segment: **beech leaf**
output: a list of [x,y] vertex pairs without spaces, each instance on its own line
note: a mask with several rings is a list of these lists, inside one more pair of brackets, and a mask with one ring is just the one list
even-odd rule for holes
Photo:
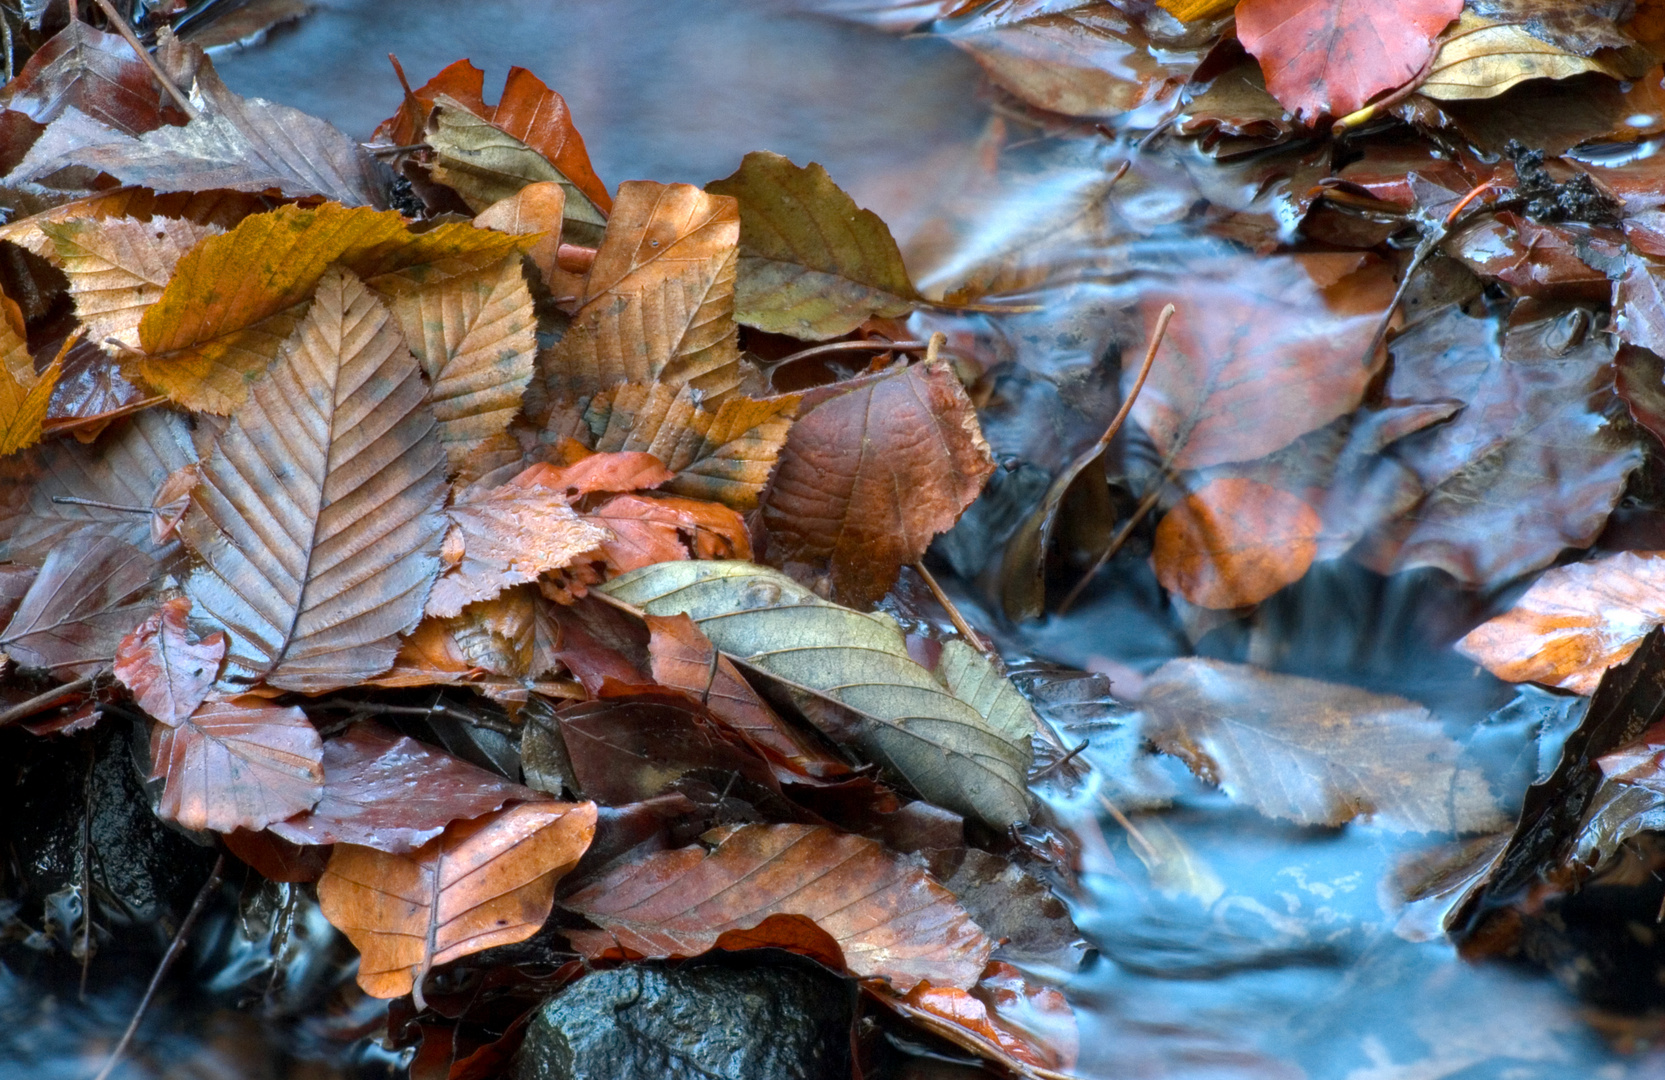
[[1153,556],[1157,576],[1162,586],[1205,608],[1230,609],[1255,604],[1304,576],[1313,561],[1322,524],[1317,512],[1296,496],[1255,480],[1227,478],[1208,483],[1182,500],[1157,526]]
[[158,807],[159,816],[191,829],[211,829],[224,832],[237,828],[256,830],[311,808],[322,794],[322,741],[300,708],[271,706],[258,699],[207,702],[179,726],[154,725],[151,735],[151,778],[165,781]]
[[68,277],[77,315],[91,340],[98,344],[111,337],[132,349],[138,346],[138,327],[143,314],[160,295],[180,259],[201,240],[224,230],[182,219],[157,217],[147,220],[120,218],[100,220],[80,219],[41,224],[41,231],[51,240],[56,261]]
[[492,947],[522,941],[536,933],[552,911],[555,883],[576,864],[595,834],[596,805],[542,801],[525,803],[472,820],[454,823],[440,836],[409,853],[388,853],[353,844],[337,844],[317,889],[323,914],[360,949],[357,983],[371,996],[389,998],[413,992],[418,1008],[426,1007],[420,984],[433,966]]
[[438,567],[446,464],[420,372],[385,308],[351,272],[337,268],[324,274],[315,301],[266,379],[257,384],[201,466],[201,478],[179,532],[202,561],[185,585],[197,608],[232,631],[225,679],[235,685],[265,680],[275,687],[316,692],[357,683],[392,666],[399,635],[416,626]]
[[53,548],[0,637],[0,647],[20,665],[82,676],[110,666],[120,642],[146,615],[150,591],[162,572],[157,561],[133,546],[91,529],[71,535]]
[[1494,97],[1528,79],[1541,78],[1560,79],[1591,72],[1622,79],[1627,77],[1626,69],[1598,56],[1589,56],[1565,50],[1534,35],[1521,25],[1493,20],[1465,11],[1456,25],[1444,34],[1427,76],[1418,87],[1418,93],[1440,100],[1461,100]]
[[119,35],[97,30],[81,19],[73,19],[35,51],[14,79],[0,91],[0,106],[24,113],[40,123],[51,121],[72,108],[119,132],[134,136],[166,124],[185,122],[185,115],[171,104],[165,106],[151,73]]
[[180,596],[165,601],[158,610],[124,638],[116,651],[114,675],[132,692],[141,709],[163,724],[174,728],[191,716],[207,698],[227,649],[225,633],[216,631],[198,640],[187,623],[191,601]]
[[849,970],[860,977],[887,979],[903,992],[921,981],[966,989],[975,983],[994,945],[948,892],[922,869],[871,840],[808,825],[746,825],[727,834],[710,849],[696,847],[660,852],[623,866],[562,901],[562,906],[594,921],[602,930],[566,932],[573,944],[591,960],[617,955],[665,958],[694,956],[713,948],[726,931],[749,930],[775,915],[806,916],[838,944]]

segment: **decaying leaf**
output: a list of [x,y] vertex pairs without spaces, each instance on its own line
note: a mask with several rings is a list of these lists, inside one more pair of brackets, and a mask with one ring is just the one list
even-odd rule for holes
[[1418,87],[1418,93],[1444,101],[1493,97],[1531,78],[1561,79],[1592,71],[1618,78],[1627,78],[1626,69],[1602,57],[1585,56],[1568,51],[1534,35],[1521,25],[1496,21],[1465,10],[1458,23],[1444,34],[1427,76]]
[[733,830],[708,849],[698,846],[657,853],[623,866],[562,901],[563,907],[584,915],[603,929],[567,933],[575,946],[594,959],[605,956],[686,957],[709,951],[725,931],[752,929],[774,914],[807,917],[838,944],[848,969],[859,976],[886,979],[903,992],[925,979],[936,985],[966,988],[975,983],[994,945],[947,892],[918,867],[867,839],[807,825],[749,825]]
[[828,578],[834,599],[862,608],[876,602],[895,583],[901,566],[919,560],[934,536],[948,529],[976,497],[995,465],[970,401],[950,367],[942,364],[920,364],[836,396],[810,410],[791,429],[762,511],[770,535],[770,560]]
[[299,815],[271,823],[268,831],[298,846],[349,843],[393,853],[411,852],[441,834],[452,820],[475,818],[499,809],[507,800],[527,801],[541,798],[540,794],[486,770],[366,720],[322,745],[322,792],[315,806]]
[[1665,723],[1655,723],[1630,743],[1597,759],[1603,779],[1593,794],[1570,853],[1571,861],[1597,870],[1616,855],[1624,841],[1643,831],[1657,831],[1665,826],[1665,778],[1661,766],[1661,756],[1665,751]]
[[142,315],[161,294],[180,259],[202,239],[223,231],[217,227],[177,218],[149,218],[79,219],[41,224],[41,230],[52,241],[53,255],[68,278],[77,316],[94,343],[113,338],[130,348],[138,347],[138,328]]
[[61,674],[86,675],[108,666],[114,661],[120,641],[148,614],[148,598],[163,569],[155,559],[129,544],[91,529],[73,534],[54,546],[0,637],[0,648],[20,665],[45,669]]
[[81,19],[72,19],[36,51],[12,81],[0,91],[0,106],[22,112],[38,122],[48,123],[72,108],[117,131],[136,136],[164,124],[184,123],[186,117],[162,95],[149,71],[118,34],[99,31]]
[[872,316],[895,318],[905,315],[918,299],[897,246],[884,222],[871,211],[859,208],[818,163],[801,168],[779,154],[752,151],[733,175],[706,185],[706,191],[738,199],[740,218],[740,258],[735,294],[735,318],[743,324],[808,340],[827,340],[848,333]]
[[491,947],[521,941],[535,934],[551,912],[556,881],[575,865],[595,835],[596,805],[535,801],[449,826],[445,833],[410,853],[391,853],[351,844],[337,844],[317,891],[325,918],[345,933],[361,953],[357,983],[372,996],[391,998],[412,992],[420,1009],[425,1007],[421,983],[433,966]]
[[211,829],[224,832],[237,828],[256,830],[311,808],[322,794],[322,740],[299,708],[270,706],[258,699],[207,702],[178,726],[155,724],[151,734],[151,778],[165,781],[157,809],[162,817],[191,829]]
[[1141,703],[1147,722],[1145,733],[1158,747],[1183,759],[1199,776],[1267,815],[1307,825],[1338,825],[1362,816],[1393,832],[1479,832],[1504,824],[1486,780],[1476,768],[1460,764],[1461,748],[1423,706],[1402,698],[1218,661],[1182,657],[1162,665],[1146,684]]
[[613,535],[597,546],[612,572],[623,572],[662,562],[692,558],[703,559],[748,559],[752,552],[743,519],[728,507],[699,500],[629,494],[615,496],[584,515],[585,520],[604,527]]
[[1204,608],[1229,609],[1258,603],[1305,574],[1317,553],[1316,539],[1323,525],[1316,511],[1296,496],[1254,480],[1226,478],[1214,481],[1193,492],[1163,518],[1156,531],[1153,558],[1159,580],[1165,588]]
[[445,460],[420,372],[385,308],[349,270],[326,271],[311,307],[266,379],[255,386],[202,465],[201,478],[179,532],[202,561],[185,585],[199,612],[230,629],[232,640],[224,678],[234,685],[264,680],[277,687],[315,692],[360,682],[391,667],[400,635],[416,626],[439,565]]
[[113,668],[116,678],[132,692],[139,707],[161,723],[175,727],[189,718],[205,700],[218,674],[226,649],[225,633],[216,631],[198,640],[188,625],[190,601],[182,596],[165,600],[158,611],[125,637],[118,647]]
[[743,562],[661,563],[615,579],[602,589],[656,616],[687,614],[720,650],[778,679],[848,711],[847,728],[832,734],[855,741],[870,756],[894,770],[931,802],[1000,827],[1028,819],[1027,773],[1034,720],[1024,699],[980,655],[960,641],[948,642],[936,673],[910,659],[903,635],[892,621],[829,604],[782,574]]

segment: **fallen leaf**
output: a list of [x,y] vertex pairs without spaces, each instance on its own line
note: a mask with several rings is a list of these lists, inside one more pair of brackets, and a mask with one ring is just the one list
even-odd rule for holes
[[997,948],[1002,958],[1027,965],[1046,965],[1062,971],[1078,971],[1088,948],[1065,903],[1039,878],[1008,860],[970,846],[957,850],[940,850],[929,853],[927,865],[934,877],[953,893],[980,927],[1002,943]]
[[62,356],[57,357],[38,376],[33,372],[24,340],[8,324],[0,326],[0,373],[0,457],[29,448],[40,441],[53,392],[62,368]]
[[260,379],[305,311],[328,266],[339,263],[376,288],[406,281],[431,281],[495,265],[524,241],[464,223],[450,223],[423,233],[408,232],[398,214],[326,204],[311,210],[289,205],[244,219],[234,230],[204,240],[181,260],[160,298],[145,312],[138,330],[144,355],[125,360],[124,370],[188,408],[227,415],[246,399],[250,384]]
[[564,177],[542,154],[506,131],[472,113],[466,106],[442,93],[435,98],[424,139],[434,152],[430,172],[433,181],[453,189],[475,214],[514,195],[529,185],[540,183],[560,184]]
[[[1608,299],[1613,288],[1607,275],[1585,262],[1578,252],[1619,248],[1593,227],[1579,223],[1543,224],[1506,210],[1481,221],[1449,239],[1444,246],[1483,279],[1501,281],[1518,295],[1601,303]],[[1602,251],[1602,255],[1617,256],[1618,250]]]
[[284,883],[313,883],[323,874],[331,850],[326,847],[303,847],[281,840],[268,831],[253,832],[243,829],[236,829],[221,835],[221,840],[229,851],[269,881]]
[[493,597],[510,585],[534,581],[545,571],[559,569],[610,540],[610,532],[573,511],[562,493],[543,487],[510,483],[490,490],[467,492],[446,511],[463,546],[461,561],[437,579],[427,601],[425,614],[446,618],[459,614],[465,605]]
[[[1074,1014],[1061,992],[1047,985],[1030,983],[1012,966],[995,960],[979,983],[969,991],[951,987],[937,987],[924,980],[902,997],[882,991],[875,994],[881,1002],[954,1043],[1013,1068],[1014,1074],[1023,1075],[1026,1066],[1068,1070],[1075,1062],[1079,1046]],[[971,1034],[969,1042],[962,1035]]]
[[668,492],[721,502],[739,512],[755,508],[788,435],[800,399],[795,394],[757,400],[739,395],[728,398],[714,411],[703,409],[692,387],[675,388],[657,383],[649,385],[631,383],[598,394],[588,405],[585,420],[597,434],[594,448],[599,452],[650,452],[676,475],[662,485]]
[[1157,0],[1157,5],[1183,22],[1192,22],[1231,14],[1238,0]]
[[1483,773],[1460,764],[1462,749],[1423,706],[1406,699],[1220,661],[1184,657],[1164,664],[1147,680],[1140,703],[1146,718],[1145,735],[1161,749],[1184,760],[1198,776],[1266,815],[1306,825],[1339,825],[1361,816],[1392,832],[1482,832],[1503,823]]
[[174,728],[189,718],[208,697],[226,651],[226,634],[218,631],[198,639],[188,624],[190,601],[182,596],[165,600],[159,610],[122,639],[118,647],[113,668],[116,678],[132,692],[139,707],[161,723]]
[[185,588],[200,611],[232,631],[224,680],[235,686],[264,680],[273,686],[313,693],[358,682],[389,669],[398,649],[397,636],[415,627],[439,567],[445,463],[421,374],[386,310],[350,271],[337,268],[324,273],[314,302],[265,380],[257,384],[207,456],[180,533],[201,561]]
[[827,602],[780,573],[746,563],[697,561],[658,564],[612,580],[602,590],[659,617],[686,613],[720,650],[768,675],[847,711],[847,728],[833,735],[854,740],[868,756],[903,776],[926,800],[1001,828],[1028,818],[1027,773],[1034,719],[1021,695],[977,652],[958,640],[946,644],[937,673],[911,659],[902,632],[887,618],[853,611]]
[[561,341],[539,357],[541,386],[549,401],[588,396],[620,384],[658,382],[674,387],[691,385],[701,392],[706,405],[719,405],[740,383],[737,329],[732,317],[740,221],[734,199],[709,195],[692,186],[639,181],[623,183],[574,317]]
[[506,589],[493,599],[468,605],[457,617],[446,621],[445,626],[461,651],[476,668],[516,680],[536,679],[554,667],[558,659],[557,634],[552,602],[543,596],[535,585],[519,585]]
[[543,463],[534,464],[513,478],[510,483],[531,487],[539,487],[562,492],[569,501],[575,501],[586,495],[601,492],[631,492],[660,486],[674,477],[657,456],[644,452],[593,453],[564,467]]
[[1416,92],[1440,100],[1458,100],[1494,97],[1526,80],[1538,78],[1561,79],[1592,71],[1619,79],[1640,75],[1603,58],[1584,56],[1563,49],[1529,33],[1522,25],[1495,21],[1465,10],[1458,23],[1442,36],[1435,59]]
[[0,637],[0,649],[21,665],[80,677],[111,666],[120,642],[148,613],[151,591],[163,570],[157,561],[133,546],[91,529],[71,535],[54,546]]
[[1436,50],[1435,39],[1462,11],[1462,0],[1242,0],[1237,9],[1237,33],[1246,50],[1260,61],[1269,91],[1308,127],[1324,116],[1340,117],[1353,113],[1379,94],[1411,81]]
[[1253,480],[1220,478],[1191,493],[1163,518],[1156,531],[1152,556],[1161,585],[1196,605],[1215,609],[1230,609],[1256,604],[1304,576],[1313,561],[1322,524],[1317,512],[1296,496]]
[[206,702],[192,716],[176,726],[154,725],[151,734],[151,779],[164,781],[157,814],[190,829],[212,829],[223,833],[238,828],[256,830],[311,808],[322,794],[322,740],[299,708],[270,706],[257,699]]
[[562,906],[585,916],[603,929],[566,931],[574,946],[592,960],[610,956],[665,958],[694,956],[711,949],[724,931],[751,929],[773,914],[806,916],[839,945],[849,970],[861,977],[884,978],[904,992],[925,979],[937,985],[965,988],[975,983],[994,945],[947,892],[914,864],[867,839],[806,825],[747,825],[730,832],[709,849],[697,846],[657,853],[621,867],[562,901]]
[[337,844],[317,890],[323,914],[360,949],[357,984],[372,996],[386,998],[412,993],[419,1009],[426,1007],[421,984],[432,967],[491,947],[521,941],[535,934],[551,913],[555,883],[575,865],[593,838],[597,811],[593,803],[570,804],[540,801],[525,803],[472,820],[451,824],[445,833],[410,853],[390,853],[350,844]]
[[148,69],[119,35],[100,31],[79,19],[73,19],[35,51],[15,77],[0,90],[0,106],[22,112],[38,122],[48,123],[72,108],[124,134],[138,135],[166,124],[184,123],[186,117],[162,95]]
[[735,296],[735,319],[745,325],[806,340],[827,340],[845,335],[871,317],[898,318],[907,314],[919,299],[896,244],[884,222],[871,211],[859,208],[818,163],[800,167],[781,155],[761,151],[747,154],[735,174],[706,185],[707,192],[737,198],[740,218],[740,254]]
[[190,221],[198,225],[229,229],[251,214],[268,210],[266,202],[257,195],[230,191],[156,193],[148,188],[122,187],[71,201],[0,226],[0,237],[43,257],[51,257],[52,243],[42,230],[46,225],[81,220],[102,220],[128,217],[147,222],[159,217]]
[[943,364],[918,364],[830,399],[807,412],[790,431],[761,513],[769,535],[769,559],[781,566],[802,566],[807,573],[827,576],[834,599],[855,606],[871,606],[895,583],[901,566],[918,561],[935,535],[949,529],[976,497],[995,465],[978,425],[975,410],[951,368]]
[[692,499],[626,494],[613,497],[582,516],[586,521],[604,527],[613,534],[597,546],[613,573],[620,573],[657,563],[685,559],[750,559],[751,547],[744,521],[732,510],[719,504]]
[[582,289],[582,279],[570,280],[571,276],[559,266],[560,242],[565,201],[564,189],[556,182],[531,183],[512,195],[486,208],[475,217],[474,223],[477,228],[489,228],[515,235],[538,235],[526,254],[538,269],[545,284],[557,299],[575,300]]
[[1658,831],[1665,823],[1665,777],[1661,770],[1661,754],[1665,752],[1665,724],[1655,723],[1631,742],[1596,759],[1602,778],[1591,799],[1568,856],[1569,861],[1597,871],[1615,857],[1626,840],[1644,831]]
[[476,818],[501,808],[505,802],[540,800],[540,794],[430,746],[364,720],[322,745],[322,792],[316,804],[304,813],[268,825],[268,832],[297,845],[348,843],[392,853],[411,852],[441,834],[453,820]]
[[51,240],[55,261],[66,273],[77,316],[93,343],[113,338],[129,348],[138,347],[138,327],[143,314],[160,295],[180,259],[201,240],[223,230],[183,219],[154,217],[146,221],[132,218],[78,219],[42,224],[41,231]]

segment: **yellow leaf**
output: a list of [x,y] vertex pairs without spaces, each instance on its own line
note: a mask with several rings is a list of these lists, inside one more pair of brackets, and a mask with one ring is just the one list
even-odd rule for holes
[[1158,6],[1183,22],[1193,22],[1225,15],[1231,13],[1236,5],[1236,0],[1157,0]]
[[1585,57],[1570,53],[1534,36],[1518,25],[1495,23],[1465,10],[1457,23],[1446,31],[1427,77],[1418,88],[1418,93],[1440,100],[1491,98],[1526,80],[1538,78],[1562,79],[1592,71],[1623,80],[1625,72],[1597,56]]

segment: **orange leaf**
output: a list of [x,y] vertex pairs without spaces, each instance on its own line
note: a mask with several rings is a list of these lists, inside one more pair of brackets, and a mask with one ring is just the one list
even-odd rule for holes
[[152,778],[166,781],[158,807],[159,816],[192,829],[263,829],[269,824],[311,809],[322,793],[322,740],[299,708],[269,706],[246,698],[206,703],[178,727],[155,725],[151,738]]
[[357,982],[369,994],[386,999],[413,992],[418,1009],[426,1007],[420,984],[432,966],[498,945],[522,941],[536,933],[551,912],[556,881],[573,867],[593,839],[597,810],[593,803],[530,802],[450,826],[443,835],[407,854],[394,854],[348,844],[337,844],[317,891],[323,914],[361,950]]
[[564,191],[557,182],[543,181],[527,185],[518,192],[491,205],[474,218],[476,228],[489,228],[515,235],[539,235],[526,252],[538,269],[546,285],[557,298],[568,297],[574,300],[582,289],[582,280],[566,274],[559,268],[559,253],[565,197]]
[[[883,1003],[965,1048],[1004,1063],[1067,1069],[1073,1065],[1079,1048],[1074,1014],[1061,992],[1053,988],[1029,983],[1017,969],[1006,963],[991,962],[981,981],[970,991],[922,982],[900,998],[882,988],[868,987]],[[1012,1070],[1020,1076],[1026,1071],[1019,1067]]]
[[894,585],[902,565],[918,561],[934,536],[951,527],[980,491],[995,465],[970,401],[951,368],[944,364],[920,365],[862,385],[815,407],[792,427],[762,512],[770,536],[769,558],[778,565],[800,564],[830,575],[833,599],[848,606],[869,607]]
[[736,512],[721,504],[689,499],[628,494],[613,497],[585,516],[587,520],[606,526],[615,536],[599,545],[611,571],[621,573],[655,563],[693,558],[751,560],[751,548],[744,522]]
[[861,977],[888,979],[904,992],[925,979],[942,986],[973,986],[994,944],[948,892],[919,867],[872,841],[814,825],[747,825],[724,836],[713,849],[694,847],[656,853],[617,869],[563,901],[563,906],[586,916],[603,929],[567,931],[575,947],[592,960],[615,954],[663,958],[698,955],[714,947],[725,931],[755,928],[770,915],[800,915],[812,920],[839,945],[850,971]]
[[521,486],[533,486],[564,491],[568,500],[575,501],[583,495],[599,492],[628,492],[657,487],[671,479],[673,475],[656,456],[645,452],[593,453],[570,465],[557,466],[546,463],[534,464],[509,482]]
[[123,639],[117,651],[114,666],[114,676],[132,691],[139,706],[152,717],[173,728],[188,719],[206,699],[225,654],[227,642],[224,632],[215,632],[197,641],[186,623],[191,605],[188,598],[176,597],[163,602],[162,607]]
[[1160,584],[1195,604],[1212,609],[1230,609],[1257,603],[1302,577],[1314,560],[1322,522],[1317,513],[1296,496],[1257,481],[1229,478],[1212,481],[1186,498],[1165,517],[1156,530],[1153,558]]

